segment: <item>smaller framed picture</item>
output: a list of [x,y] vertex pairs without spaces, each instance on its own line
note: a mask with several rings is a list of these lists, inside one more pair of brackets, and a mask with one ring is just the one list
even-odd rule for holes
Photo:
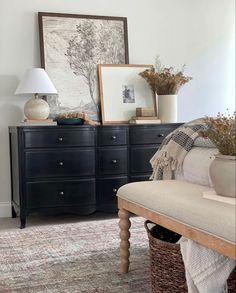
[[152,65],[141,65],[119,64],[99,64],[98,68],[99,88],[101,104],[102,124],[128,123],[131,118],[136,115],[136,108],[143,107],[153,108],[155,115],[157,114],[155,94],[151,90],[147,83],[139,74],[141,72],[152,67]]

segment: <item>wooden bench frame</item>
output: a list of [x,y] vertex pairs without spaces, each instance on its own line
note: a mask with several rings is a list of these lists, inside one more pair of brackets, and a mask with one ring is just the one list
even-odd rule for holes
[[181,223],[172,218],[163,215],[140,206],[137,204],[128,201],[122,198],[118,197],[118,206],[119,210],[118,214],[120,219],[119,221],[120,233],[120,271],[123,273],[127,273],[129,269],[129,258],[130,254],[129,250],[130,244],[129,240],[130,236],[130,232],[129,230],[131,225],[130,218],[131,214],[135,214],[167,228],[195,241],[200,244],[216,251],[235,260],[236,260],[236,245],[231,242],[208,233],[191,227],[186,224]]

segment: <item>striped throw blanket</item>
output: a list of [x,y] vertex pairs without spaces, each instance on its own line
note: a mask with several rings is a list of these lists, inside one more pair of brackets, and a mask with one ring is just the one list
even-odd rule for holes
[[198,131],[204,128],[204,118],[199,118],[183,125],[178,128],[167,136],[163,141],[161,145],[158,150],[151,159],[150,162],[152,166],[153,172],[150,179],[156,180],[167,179],[173,179],[173,171],[181,169],[185,157],[190,150],[193,146],[195,140],[199,135]]

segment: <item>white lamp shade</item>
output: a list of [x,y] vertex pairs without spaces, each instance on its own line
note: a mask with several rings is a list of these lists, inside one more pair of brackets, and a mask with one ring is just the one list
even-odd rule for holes
[[32,68],[27,71],[23,78],[20,82],[14,94],[57,94],[57,91],[47,74],[45,70],[41,68]]

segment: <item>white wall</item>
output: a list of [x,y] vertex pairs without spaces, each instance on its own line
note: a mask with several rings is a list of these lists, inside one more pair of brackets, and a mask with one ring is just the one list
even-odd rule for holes
[[26,69],[40,66],[40,60],[37,15],[37,11],[98,15],[123,16],[128,18],[128,31],[130,64],[147,63],[153,64],[158,53],[165,65],[180,67],[184,64],[187,64],[186,73],[194,77],[193,81],[183,87],[179,93],[178,101],[179,121],[183,122],[205,115],[214,115],[219,111],[224,112],[227,108],[235,110],[235,51],[234,25],[235,17],[235,0],[111,0],[0,0],[0,149],[0,217],[9,215],[10,191],[10,174],[9,159],[8,126],[16,124],[23,118],[23,108],[26,98],[14,96],[14,92],[19,81]]

